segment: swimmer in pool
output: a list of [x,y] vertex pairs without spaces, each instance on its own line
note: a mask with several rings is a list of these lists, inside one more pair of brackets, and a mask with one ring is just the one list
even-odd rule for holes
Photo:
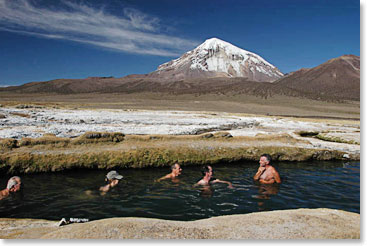
[[21,181],[20,177],[16,176],[13,176],[8,180],[7,187],[4,189],[0,191],[0,200],[8,196],[12,193],[14,193],[20,190],[21,186]]
[[108,183],[107,185],[100,187],[100,189],[99,190],[105,193],[106,192],[108,192],[111,188],[116,186],[123,177],[123,176],[119,174],[115,171],[111,171],[106,175],[106,179],[105,179]]
[[168,174],[158,179],[157,182],[167,179],[171,179],[173,181],[180,175],[182,170],[179,164],[177,163],[175,163],[175,164],[171,166],[171,173]]
[[259,181],[262,184],[266,184],[281,183],[281,179],[278,172],[277,171],[274,167],[270,165],[271,160],[271,156],[268,154],[265,154],[261,155],[259,163],[260,165],[257,172],[254,176],[253,178],[255,181]]
[[221,180],[213,177],[213,170],[211,166],[209,165],[205,165],[207,166],[203,166],[201,170],[202,174],[204,177],[193,186],[197,186],[200,185],[205,186],[209,186],[212,184],[219,183],[223,183],[228,184],[228,188],[233,188],[233,186],[231,182]]

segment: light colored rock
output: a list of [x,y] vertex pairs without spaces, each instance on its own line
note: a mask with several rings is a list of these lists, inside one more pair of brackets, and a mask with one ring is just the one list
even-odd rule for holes
[[345,154],[344,153],[343,158],[349,159],[351,157],[347,154]]
[[[113,109],[96,109],[92,110],[62,109],[46,108],[42,109],[34,108],[21,108],[5,107],[0,109],[0,113],[7,115],[6,119],[0,119],[0,138],[13,138],[20,139],[24,137],[38,138],[49,132],[59,137],[72,137],[79,136],[89,131],[104,132],[122,132],[126,134],[157,134],[180,135],[208,132],[226,131],[234,137],[239,136],[258,136],[263,135],[274,136],[287,133],[296,139],[306,140],[310,143],[296,146],[288,143],[288,146],[307,148],[321,148],[346,152],[351,155],[360,153],[360,144],[332,142],[310,137],[305,138],[298,135],[299,131],[321,132],[325,135],[339,138],[345,141],[360,142],[360,121],[304,119],[286,117],[271,117],[219,112],[206,112],[172,111],[136,110],[130,111]],[[36,118],[19,117],[19,112],[26,115],[37,114]]]
[[0,238],[31,238],[54,239],[360,239],[360,214],[338,210],[321,208],[319,209],[304,209],[286,210],[252,213],[248,214],[223,216],[189,222],[142,218],[113,218],[100,220],[79,224],[72,224],[57,228],[57,222],[53,221],[17,219],[0,219]]

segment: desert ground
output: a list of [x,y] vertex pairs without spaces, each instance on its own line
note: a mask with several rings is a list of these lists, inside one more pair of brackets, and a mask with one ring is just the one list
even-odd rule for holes
[[120,93],[102,94],[95,93],[75,94],[24,94],[4,92],[0,92],[0,104],[7,105],[12,105],[32,103],[36,103],[42,105],[77,108],[129,109],[162,110],[173,110],[215,112],[240,113],[263,115],[286,116],[317,118],[325,118],[350,119],[359,120],[360,116],[360,105],[359,101],[344,101],[340,102],[330,101],[321,101],[292,97],[275,95],[266,99],[259,97],[242,94],[226,94],[220,93],[212,94],[208,93],[204,94],[180,94],[178,95],[166,93],[138,93],[124,94]]

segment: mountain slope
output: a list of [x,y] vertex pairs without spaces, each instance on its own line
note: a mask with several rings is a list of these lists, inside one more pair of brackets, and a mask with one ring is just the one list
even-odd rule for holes
[[84,79],[60,79],[43,82],[34,82],[25,84],[21,86],[16,86],[5,88],[0,88],[0,91],[8,92],[27,93],[59,93],[63,94],[82,93],[132,93],[151,92],[181,94],[197,94],[216,93],[225,94],[229,96],[240,94],[257,96],[263,98],[267,98],[276,95],[283,95],[297,97],[302,97],[319,100],[360,100],[360,57],[352,55],[347,55],[332,59],[316,67],[308,69],[301,69],[286,76],[274,82],[254,82],[245,77],[200,77],[171,80],[165,80],[158,76],[152,76],[151,74],[131,75],[122,78],[104,77],[92,77]]
[[274,83],[273,93],[307,97],[317,99],[321,98],[338,99],[342,100],[347,99],[356,100],[360,100],[360,57],[353,55],[346,55],[332,59],[316,67],[309,69],[300,69],[279,80]]
[[274,66],[256,54],[239,48],[229,43],[216,38],[212,38],[207,40],[196,48],[186,53],[179,58],[163,64],[159,66],[157,70],[148,75],[153,78],[158,77],[164,80],[175,81],[183,79],[194,78],[225,77],[242,77],[247,78],[252,81],[267,82],[271,82],[283,77],[283,74]]

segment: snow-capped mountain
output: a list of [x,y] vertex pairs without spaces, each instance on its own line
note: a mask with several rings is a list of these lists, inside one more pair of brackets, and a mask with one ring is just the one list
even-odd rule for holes
[[166,80],[177,80],[189,78],[224,77],[245,77],[252,81],[267,82],[272,82],[284,76],[277,68],[255,53],[250,52],[237,47],[229,43],[216,38],[212,38],[207,40],[196,48],[184,54],[179,58],[163,64],[159,66],[157,70],[148,75],[163,78]]

